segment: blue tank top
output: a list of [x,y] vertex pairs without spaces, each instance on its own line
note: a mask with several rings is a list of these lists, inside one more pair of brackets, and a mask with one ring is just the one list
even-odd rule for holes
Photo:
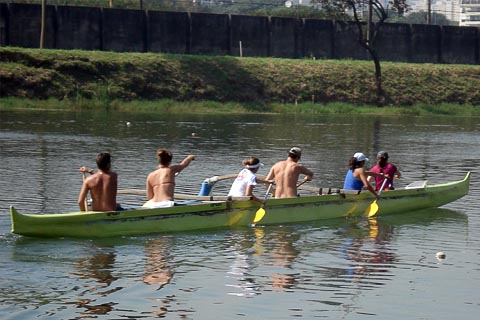
[[363,181],[362,183],[361,179],[355,178],[353,175],[353,170],[348,170],[346,175],[343,189],[350,190],[362,190],[363,186]]

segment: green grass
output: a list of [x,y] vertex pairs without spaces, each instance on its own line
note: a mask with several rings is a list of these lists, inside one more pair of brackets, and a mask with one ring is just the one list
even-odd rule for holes
[[47,50],[0,47],[1,108],[86,109],[106,109],[123,111],[202,112],[268,112],[400,114],[454,114],[477,115],[480,102],[480,65],[449,65],[417,64],[382,62],[383,86],[386,96],[386,106],[382,108],[368,107],[375,104],[374,68],[372,61],[250,58],[139,53],[123,53],[71,50]]
[[204,114],[208,113],[223,114],[268,113],[275,113],[286,114],[290,113],[307,114],[355,114],[395,116],[399,115],[426,116],[430,115],[443,116],[480,117],[480,107],[471,105],[443,104],[435,106],[422,104],[405,107],[397,107],[389,106],[381,108],[363,105],[359,106],[346,103],[335,103],[321,104],[315,103],[285,104],[278,104],[260,105],[230,102],[222,103],[211,101],[195,101],[183,102],[167,99],[152,101],[137,100],[131,101],[114,100],[105,105],[103,101],[95,100],[87,100],[77,101],[59,100],[52,98],[43,100],[16,98],[0,98],[0,111],[11,110],[67,110],[71,111],[92,110],[113,110],[119,112],[128,112],[163,113],[180,114],[184,113],[195,114]]

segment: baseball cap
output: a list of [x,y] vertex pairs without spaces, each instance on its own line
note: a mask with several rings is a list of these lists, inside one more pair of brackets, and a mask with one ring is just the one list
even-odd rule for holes
[[369,161],[369,160],[363,153],[359,152],[358,152],[356,153],[355,153],[353,157],[359,162],[364,161]]
[[291,154],[297,157],[300,157],[301,155],[302,150],[298,147],[293,147],[289,150],[289,154]]
[[384,151],[379,151],[377,154],[377,159],[383,158],[386,159],[389,157],[388,153]]

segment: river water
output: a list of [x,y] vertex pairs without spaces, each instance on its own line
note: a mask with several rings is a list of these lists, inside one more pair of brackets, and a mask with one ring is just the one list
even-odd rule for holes
[[[102,112],[9,112],[0,112],[0,316],[4,319],[154,319],[292,319],[474,319],[480,308],[480,119],[459,117],[275,115],[175,115]],[[472,171],[470,194],[442,208],[368,220],[335,220],[300,224],[102,239],[34,239],[11,234],[8,207],[13,204],[20,212],[36,213],[77,211],[76,200],[82,181],[78,168],[83,165],[94,167],[94,156],[101,151],[111,151],[114,169],[119,175],[119,189],[144,189],[146,175],[156,167],[155,151],[159,146],[173,150],[175,163],[190,153],[197,155],[197,160],[177,177],[177,192],[197,194],[202,180],[211,176],[235,173],[241,170],[241,160],[251,155],[259,157],[266,165],[258,173],[265,175],[272,164],[286,158],[288,149],[296,144],[305,150],[301,161],[316,174],[312,186],[341,187],[349,158],[359,150],[374,158],[378,150],[386,150],[404,175],[397,183],[397,189],[419,179],[437,183],[462,179],[468,171]],[[124,204],[140,205],[145,200],[140,196],[124,195],[117,199]],[[435,255],[441,250],[447,258],[439,261]],[[228,184],[216,190],[222,194]]]

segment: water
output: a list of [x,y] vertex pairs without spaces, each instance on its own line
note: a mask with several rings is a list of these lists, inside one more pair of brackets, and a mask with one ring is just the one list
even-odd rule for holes
[[[5,319],[85,319],[89,318],[106,319],[289,319],[293,318],[364,319],[473,319],[480,310],[479,294],[480,280],[480,184],[477,177],[480,170],[480,122],[478,118],[446,118],[342,116],[214,115],[137,115],[125,113],[44,112],[0,112],[0,318]],[[95,154],[104,150],[112,152],[114,169],[120,176],[119,189],[144,189],[146,175],[156,166],[155,150],[160,147],[172,149],[175,162],[192,153],[198,157],[177,179],[177,191],[197,193],[202,179],[212,176],[239,172],[243,158],[257,155],[266,165],[258,174],[266,174],[270,165],[285,158],[287,150],[295,144],[304,148],[303,162],[316,173],[311,185],[337,187],[342,183],[349,157],[359,150],[372,157],[381,149],[387,150],[404,177],[397,181],[397,188],[420,179],[435,183],[462,179],[467,171],[473,171],[469,196],[441,208],[371,220],[338,220],[242,229],[230,229],[96,240],[27,238],[11,234],[8,209],[11,204],[23,213],[63,212],[77,210],[76,200],[82,181],[78,168],[83,165],[94,167]],[[121,196],[119,202],[139,205],[144,199],[138,196]],[[439,251],[446,252],[446,259],[438,260],[434,255]],[[219,184],[219,194],[229,188]]]

